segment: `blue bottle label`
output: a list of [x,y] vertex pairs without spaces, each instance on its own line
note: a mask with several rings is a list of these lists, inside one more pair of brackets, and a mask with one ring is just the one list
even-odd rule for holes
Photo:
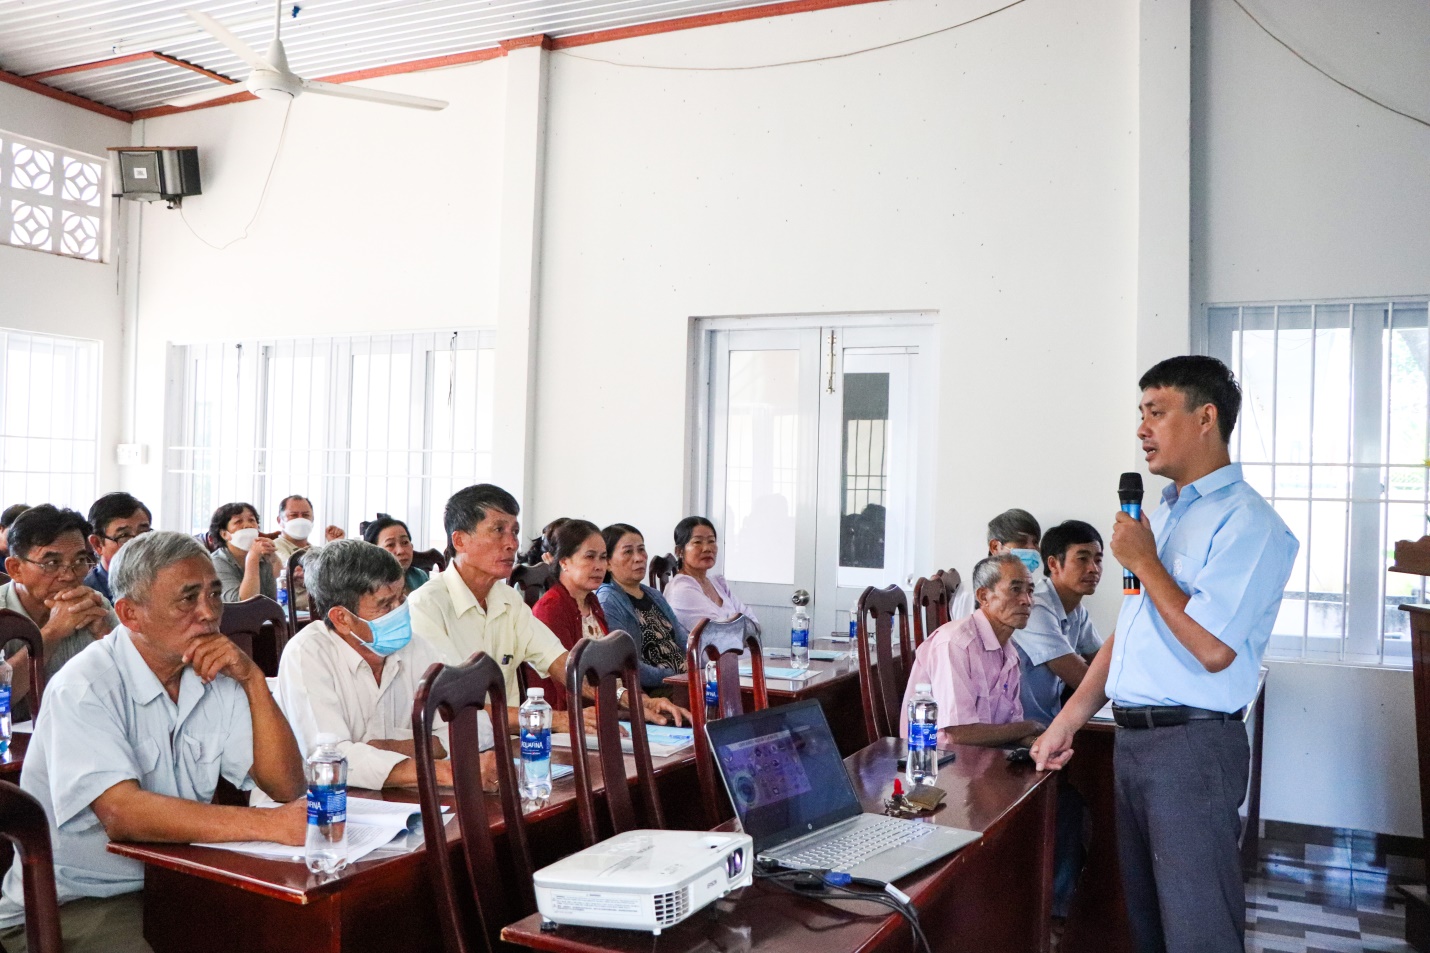
[[803,647],[808,647],[809,643],[809,630],[807,626],[802,628],[793,628],[791,634],[791,642],[792,646]]
[[4,684],[0,686],[0,715],[10,714],[11,710],[11,685]]
[[937,727],[931,724],[911,723],[908,727],[909,736],[908,740],[909,748],[913,750],[932,749],[936,747],[937,735]]
[[849,622],[849,637],[851,641],[857,639],[858,618],[852,615]]
[[718,705],[719,701],[718,681],[714,678],[707,678],[705,685],[705,702],[707,707],[712,707]]
[[545,730],[534,732],[523,729],[520,734],[520,752],[523,759],[529,761],[549,759],[551,747],[550,731]]
[[307,794],[307,824],[322,826],[345,822],[347,794],[345,785],[310,785]]

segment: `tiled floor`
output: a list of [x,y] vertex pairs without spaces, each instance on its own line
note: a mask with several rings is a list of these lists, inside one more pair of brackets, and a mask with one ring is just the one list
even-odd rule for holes
[[1394,888],[1401,883],[1424,882],[1423,862],[1415,856],[1419,845],[1399,839],[1376,838],[1359,832],[1289,827],[1271,823],[1262,843],[1262,864],[1247,885],[1247,953],[1301,953],[1377,951],[1412,953],[1404,938],[1404,902]]

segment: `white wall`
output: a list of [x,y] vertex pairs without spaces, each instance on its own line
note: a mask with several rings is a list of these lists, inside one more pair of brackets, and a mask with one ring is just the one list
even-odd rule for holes
[[[118,487],[114,447],[119,438],[119,401],[108,398],[122,393],[120,367],[122,347],[120,271],[123,225],[120,214],[114,212],[110,262],[89,262],[0,244],[0,327],[52,333],[100,340],[103,347],[103,373],[99,478],[101,491]],[[129,125],[7,84],[0,84],[0,130],[103,157],[107,147],[129,143]]]
[[[1265,34],[1230,0],[1196,0],[1193,6],[1192,301],[1197,310],[1207,303],[1430,293],[1430,130],[1364,101],[1318,74]],[[1264,817],[1417,836],[1421,834],[1414,742],[1412,685],[1409,671],[1276,663],[1269,679]],[[1310,10],[1304,0],[1256,0],[1248,6],[1313,60],[1403,107],[1424,109],[1430,98],[1423,57],[1402,57],[1399,47],[1414,36],[1421,49],[1430,27],[1430,13],[1386,1],[1359,6],[1348,24],[1345,5],[1321,0]]]

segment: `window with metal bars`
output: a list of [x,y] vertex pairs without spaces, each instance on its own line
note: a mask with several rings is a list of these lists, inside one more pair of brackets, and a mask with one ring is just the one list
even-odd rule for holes
[[1430,395],[1430,340],[1427,336],[1427,300],[1420,298],[1208,306],[1205,312],[1205,351],[1229,363],[1241,384],[1244,404],[1232,441],[1232,457],[1243,465],[1245,478],[1272,503],[1302,544],[1275,626],[1269,653],[1275,656],[1355,663],[1409,665],[1408,624],[1399,604],[1423,597],[1423,580],[1387,571],[1396,539],[1418,539],[1427,532]]
[[92,261],[106,260],[109,206],[107,199],[108,165],[104,159],[0,131],[0,243]]
[[292,493],[312,499],[318,525],[336,524],[355,537],[360,523],[383,511],[407,522],[417,549],[445,546],[441,511],[454,490],[490,479],[493,423],[494,334],[477,330],[173,345],[169,363],[165,509],[166,525],[204,531],[214,509],[225,502],[246,501],[258,506],[265,529],[274,529],[278,501]]
[[86,512],[97,495],[98,473],[99,386],[102,371],[101,342],[16,330],[0,330],[0,502],[0,507],[16,503],[52,503]]

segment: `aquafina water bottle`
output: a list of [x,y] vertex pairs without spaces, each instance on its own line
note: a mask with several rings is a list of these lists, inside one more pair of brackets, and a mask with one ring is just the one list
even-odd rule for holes
[[791,624],[791,647],[790,652],[792,668],[799,670],[809,669],[810,633],[811,618],[808,609],[809,595],[806,590],[800,589],[795,592],[792,600],[795,606]]
[[0,759],[8,755],[12,737],[12,721],[11,698],[13,668],[5,659],[4,651],[0,648]]
[[938,733],[938,709],[929,683],[918,683],[915,689],[915,696],[910,702],[908,710],[908,737],[906,778],[911,786],[936,783],[938,772],[937,737]]
[[[519,710],[521,768],[520,795],[525,799],[546,799],[552,792],[551,773],[551,742],[552,708],[545,700],[543,688],[528,688],[526,701]],[[572,731],[580,731],[584,727],[578,723],[572,726]]]
[[719,701],[718,668],[717,663],[713,660],[707,660],[704,670],[704,700],[707,720],[712,720],[719,717]]
[[347,761],[338,749],[339,737],[323,732],[317,736],[315,749],[307,761],[307,810],[306,863],[310,871],[321,874],[333,873],[345,865],[347,849],[346,820],[347,790]]

